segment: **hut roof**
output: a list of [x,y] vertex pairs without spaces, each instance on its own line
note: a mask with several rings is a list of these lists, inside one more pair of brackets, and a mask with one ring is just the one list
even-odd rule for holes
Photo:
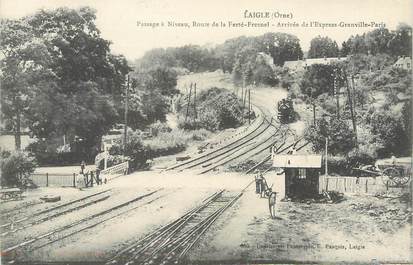
[[273,158],[273,167],[286,168],[321,168],[321,159],[322,159],[321,155],[275,155]]

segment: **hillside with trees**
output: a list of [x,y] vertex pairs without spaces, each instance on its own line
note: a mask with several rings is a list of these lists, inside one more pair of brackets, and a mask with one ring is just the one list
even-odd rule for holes
[[[412,71],[394,66],[395,62],[402,56],[410,56],[411,40],[405,37],[411,34],[412,29],[404,25],[400,25],[394,32],[384,29],[375,30],[364,34],[350,37],[343,45],[340,53],[348,55],[345,61],[328,64],[315,64],[300,72],[293,74],[295,82],[291,86],[290,95],[298,104],[305,103],[314,113],[316,120],[308,122],[305,132],[305,138],[312,143],[313,150],[317,152],[323,152],[325,148],[325,142],[327,137],[329,152],[336,157],[332,162],[332,166],[338,163],[343,163],[345,169],[355,166],[354,162],[367,161],[373,161],[378,158],[388,157],[393,154],[397,156],[411,156],[411,103]],[[319,42],[321,38],[317,37],[311,43]]]

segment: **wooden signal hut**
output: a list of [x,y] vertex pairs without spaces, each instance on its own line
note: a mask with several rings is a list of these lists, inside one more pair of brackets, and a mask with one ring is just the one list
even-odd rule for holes
[[319,174],[321,167],[321,155],[301,155],[291,154],[287,155],[273,155],[273,167],[284,169],[285,182],[285,197],[292,198],[312,198],[317,196],[319,192]]

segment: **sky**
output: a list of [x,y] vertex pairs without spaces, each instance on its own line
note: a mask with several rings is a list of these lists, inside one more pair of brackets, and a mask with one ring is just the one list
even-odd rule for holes
[[[284,32],[296,35],[300,40],[300,45],[304,51],[309,49],[311,39],[318,35],[327,36],[337,41],[339,45],[353,35],[373,30],[375,28],[326,27],[301,27],[303,22],[337,23],[341,22],[350,23],[367,22],[384,23],[386,28],[393,30],[401,22],[413,25],[413,0],[282,0],[206,0],[202,1],[190,0],[177,0],[173,1],[161,0],[0,0],[0,14],[2,18],[19,18],[23,16],[32,14],[41,8],[50,9],[65,6],[71,8],[78,8],[84,6],[89,6],[97,10],[96,24],[101,31],[102,37],[112,42],[111,48],[114,53],[125,55],[130,61],[139,58],[147,51],[154,48],[176,47],[188,44],[204,45],[209,44],[219,44],[228,39],[244,35],[249,36],[261,35],[267,32]],[[159,27],[137,26],[138,21],[146,23],[176,22],[180,23],[205,22],[226,22],[227,27],[190,28],[174,27]],[[271,22],[271,28],[241,27],[228,27],[229,22]],[[275,14],[290,14],[291,18],[244,18],[246,9],[248,14],[260,12],[269,12],[271,16]],[[279,23],[298,23],[300,27],[275,27]]]

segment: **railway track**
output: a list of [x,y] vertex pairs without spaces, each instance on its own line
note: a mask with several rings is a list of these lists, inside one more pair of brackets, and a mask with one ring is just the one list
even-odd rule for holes
[[[257,146],[256,139],[261,136],[265,133],[270,133],[270,137],[272,137],[272,132],[268,132],[269,124],[257,132],[253,134],[249,138],[239,142],[235,145],[227,148],[221,151],[210,156],[205,156],[204,158],[179,170],[181,171],[198,167],[203,167],[207,166],[211,164],[215,164],[220,161],[222,161],[236,153],[242,151],[242,150],[247,151],[253,149]],[[260,141],[258,145],[262,142]]]
[[[14,215],[19,212],[23,209],[34,206],[39,204],[43,204],[45,202],[38,200],[34,200],[26,203],[23,203],[17,207],[15,207],[11,209],[5,210],[1,210],[0,216],[2,219],[6,219],[10,217],[12,215]],[[5,203],[10,202],[12,201],[6,201],[1,204]]]
[[[250,153],[254,150],[266,144],[271,139],[279,134],[281,127],[274,125],[272,120],[268,118],[272,115],[262,109],[263,108],[256,107],[260,112],[258,125],[245,135],[215,150],[178,164],[168,168],[165,170],[177,170],[181,171],[191,169],[198,167],[202,168],[200,174],[203,174],[212,170],[220,166],[228,163],[238,158],[245,156],[251,157]],[[271,141],[271,146],[277,141]],[[258,154],[264,148],[259,151],[253,154]],[[267,144],[265,148],[269,148]]]
[[[39,221],[36,219],[40,219],[43,221],[54,218],[59,216],[88,206],[108,198],[107,194],[112,190],[110,189],[103,191],[99,192],[77,199],[64,203],[42,210],[31,215],[28,215],[18,219],[14,219],[0,226],[2,230],[8,229],[13,230],[13,227],[25,222],[34,223]],[[1,235],[3,236],[7,234],[7,232],[3,232]]]
[[217,149],[188,160],[169,167],[165,169],[165,171],[174,170],[180,168],[184,168],[188,167],[195,162],[198,162],[206,159],[209,157],[218,155],[226,152],[226,149],[229,149],[236,145],[239,145],[240,143],[245,144],[252,140],[258,131],[263,129],[262,128],[266,128],[268,121],[262,114],[259,114],[257,119],[253,122],[257,125],[251,125],[253,128],[244,135],[240,134],[241,136],[233,141],[218,148]]
[[[61,240],[74,235],[78,233],[94,227],[102,223],[127,213],[138,208],[151,203],[167,195],[166,194],[162,194],[145,202],[136,204],[146,198],[149,198],[164,189],[157,189],[157,190],[138,196],[132,199],[104,210],[81,219],[46,232],[39,235],[28,238],[24,241],[8,247],[2,250],[1,252],[4,256],[6,261],[7,258],[17,254],[16,251],[23,248],[25,251],[30,252],[34,250]],[[15,260],[9,260],[12,262]]]
[[61,211],[53,212],[49,212],[46,214],[38,216],[38,218],[33,218],[25,219],[26,223],[22,221],[15,225],[7,226],[11,229],[7,231],[0,234],[0,236],[5,236],[25,229],[44,222],[47,221],[51,220],[60,216],[87,207],[105,200],[109,198],[111,196],[106,194],[102,194],[96,198],[85,200],[85,202],[77,204],[75,204],[71,207],[63,210]]
[[242,196],[242,193],[233,193],[221,190],[208,198],[200,205],[191,210],[179,218],[168,224],[156,230],[137,242],[122,251],[106,263],[106,265],[135,264],[177,264],[184,258],[186,254],[197,241],[200,237],[215,221],[223,212]]
[[241,148],[229,153],[224,156],[217,159],[215,163],[209,165],[198,174],[203,174],[211,171],[218,167],[222,166],[240,158],[245,157],[243,160],[250,158],[270,148],[280,141],[279,139],[272,139],[280,135],[280,128],[278,128],[274,131],[269,133],[269,137],[267,137],[251,147],[245,145],[245,148]]

